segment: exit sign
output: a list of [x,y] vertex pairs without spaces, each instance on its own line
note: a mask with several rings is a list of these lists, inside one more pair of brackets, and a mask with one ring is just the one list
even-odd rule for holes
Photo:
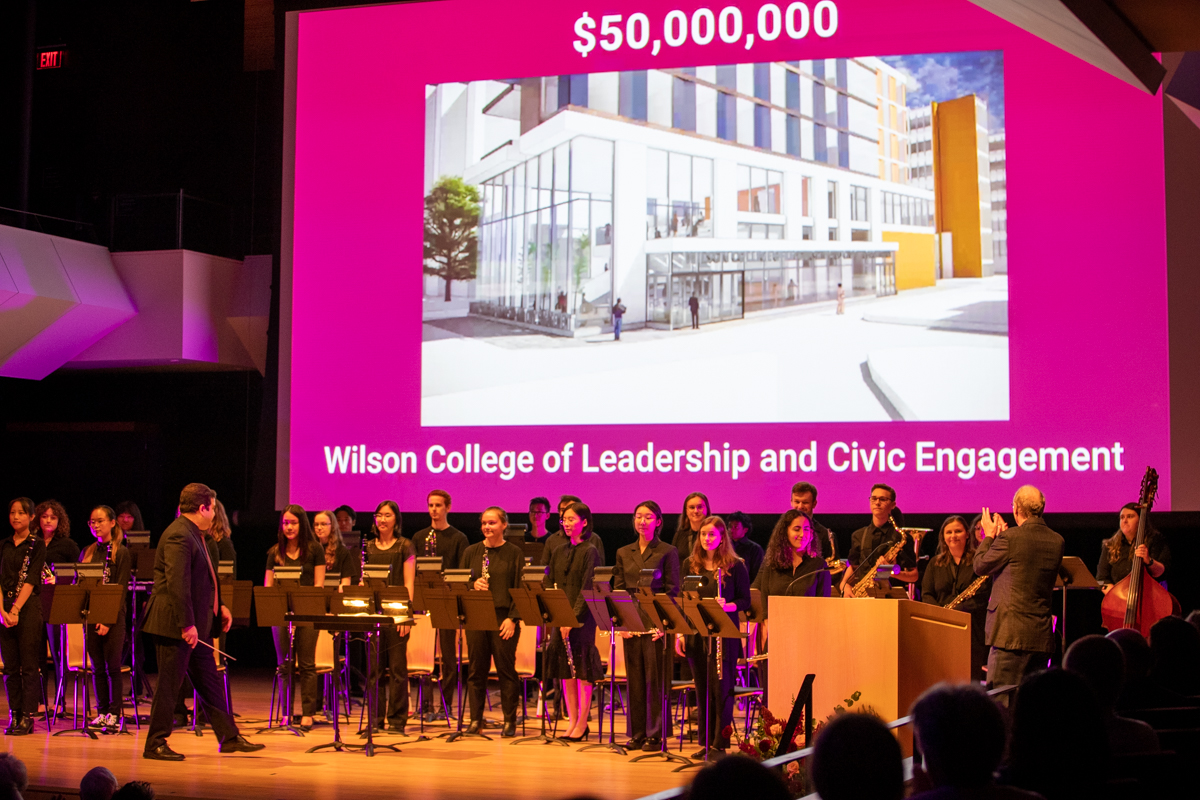
[[67,51],[63,48],[56,48],[47,50],[39,51],[37,55],[37,70],[52,69],[57,69],[65,66],[67,58]]

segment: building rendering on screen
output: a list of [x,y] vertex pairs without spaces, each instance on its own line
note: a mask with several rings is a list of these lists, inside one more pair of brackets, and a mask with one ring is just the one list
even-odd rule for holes
[[[624,328],[690,326],[691,306],[698,305],[700,324],[729,320],[836,298],[840,283],[846,296],[884,296],[934,284],[938,277],[992,274],[986,127],[982,130],[982,162],[973,161],[957,195],[938,206],[935,186],[912,180],[905,74],[872,57],[543,77],[427,86],[425,186],[427,191],[443,176],[457,176],[480,189],[479,256],[475,279],[455,286],[453,303],[463,313],[511,321],[568,336],[602,331],[617,299],[625,306]],[[948,134],[956,164],[977,148],[974,121],[987,118],[974,96],[956,107]],[[952,219],[978,255],[963,268],[941,265],[959,257],[956,237],[939,238],[938,218]],[[439,311],[445,284],[426,278],[427,314]]]

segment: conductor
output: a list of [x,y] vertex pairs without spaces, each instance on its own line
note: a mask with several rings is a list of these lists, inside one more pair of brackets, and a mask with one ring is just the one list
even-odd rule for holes
[[185,673],[190,677],[220,743],[219,752],[253,752],[263,749],[266,745],[252,743],[241,736],[226,705],[224,692],[219,685],[212,651],[207,647],[197,649],[197,642],[211,643],[215,624],[219,622],[222,631],[228,631],[232,622],[231,612],[221,602],[215,567],[216,554],[210,551],[203,532],[211,527],[215,511],[216,493],[204,484],[190,482],[181,492],[179,505],[180,515],[162,534],[155,558],[153,591],[147,603],[142,628],[155,642],[159,669],[159,679],[152,706],[143,758],[168,761],[182,761],[185,756],[170,749],[167,740],[172,730],[172,718]]

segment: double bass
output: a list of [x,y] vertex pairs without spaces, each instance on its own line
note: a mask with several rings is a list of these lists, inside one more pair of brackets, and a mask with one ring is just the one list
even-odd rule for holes
[[1142,481],[1139,503],[1139,520],[1137,534],[1130,548],[1131,572],[1114,586],[1102,599],[1101,612],[1103,625],[1111,632],[1121,628],[1133,628],[1149,638],[1150,629],[1157,621],[1169,615],[1180,613],[1181,606],[1176,598],[1149,575],[1145,564],[1142,559],[1134,555],[1138,547],[1145,544],[1148,516],[1157,493],[1158,475],[1155,469],[1148,467]]

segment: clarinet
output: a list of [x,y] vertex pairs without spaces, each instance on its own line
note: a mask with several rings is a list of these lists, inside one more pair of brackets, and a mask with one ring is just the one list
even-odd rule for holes
[[426,557],[432,557],[437,555],[437,530],[431,527],[429,534],[426,540]]
[[364,576],[362,579],[365,583],[365,569],[368,559],[368,555],[367,550],[368,542],[366,534],[364,532],[360,538],[361,543],[360,566],[360,575]]
[[10,610],[21,587],[26,581],[31,560],[33,546],[31,542],[28,548],[20,570],[18,574],[16,583],[14,589],[5,593],[10,600]]
[[111,538],[107,544],[106,552],[102,576],[102,583],[106,584],[110,583],[113,548],[113,541]]
[[489,571],[489,550],[485,544],[482,565],[482,579],[486,582],[490,582]]
[[[563,641],[567,656],[567,658],[572,680],[577,680],[576,668],[573,661],[573,655],[569,640],[569,636],[563,636]],[[554,587],[555,591],[559,588],[557,582],[555,582]]]
[[[716,672],[718,680],[723,680],[723,654],[722,637],[718,636],[716,644]],[[717,596],[723,599],[722,588],[722,569],[718,567],[716,571],[717,585]]]

